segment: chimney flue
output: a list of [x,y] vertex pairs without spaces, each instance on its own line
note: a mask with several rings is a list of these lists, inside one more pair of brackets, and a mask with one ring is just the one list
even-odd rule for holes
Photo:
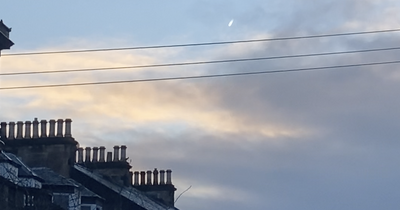
[[105,147],[104,146],[100,146],[99,150],[100,148],[100,155],[99,162],[105,162]]
[[93,153],[92,162],[98,162],[98,152],[99,148],[97,147],[93,147],[92,151],[93,149]]
[[127,157],[126,159],[126,149],[127,149],[126,145],[122,145],[121,148],[121,157],[120,161],[126,161]]
[[10,139],[14,139],[15,137],[14,138],[15,132],[15,122],[9,122],[9,134],[8,138]]
[[172,171],[168,169],[166,172],[167,172],[167,179],[166,184],[172,184]]
[[121,147],[117,146],[114,146],[114,157],[113,161],[119,161],[119,148]]
[[83,163],[83,148],[79,147],[81,148],[78,148],[78,163]]
[[112,162],[112,152],[107,152],[107,162]]
[[140,185],[145,185],[145,180],[146,172],[145,171],[141,171],[140,174]]
[[0,137],[3,139],[7,138],[6,137],[6,133],[7,123],[5,122],[1,122],[1,130]]
[[42,120],[40,121],[41,127],[41,136],[39,137],[43,138],[47,137],[47,126],[46,128],[47,124],[47,121],[46,120]]
[[152,185],[152,179],[151,181],[152,175],[152,171],[148,170],[147,173],[147,183],[145,184],[150,185]]
[[156,167],[153,172],[153,185],[158,185],[158,171]]
[[38,118],[35,118],[32,124],[33,124],[33,131],[32,138],[39,138],[39,123],[37,119]]
[[55,122],[57,122],[53,119],[52,119],[50,120],[49,121],[49,137],[55,137]]
[[165,170],[160,170],[160,185],[165,185]]
[[32,125],[31,121],[26,121],[25,124],[25,137],[23,138],[28,139],[32,138],[31,137],[31,123]]
[[17,134],[16,139],[22,139],[23,137],[23,123],[22,121],[18,121],[17,124]]
[[71,132],[71,126],[72,120],[70,119],[66,119],[65,122],[65,135],[63,136],[68,137],[72,137]]
[[63,119],[58,119],[57,122],[57,133],[56,137],[63,137],[63,121],[64,123]]
[[139,173],[140,172],[136,171],[134,173],[134,185],[137,186],[139,185]]
[[90,147],[86,147],[85,150],[85,162],[90,162],[90,156],[91,148]]

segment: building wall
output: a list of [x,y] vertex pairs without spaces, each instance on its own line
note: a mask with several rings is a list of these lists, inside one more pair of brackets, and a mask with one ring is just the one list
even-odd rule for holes
[[[32,167],[47,167],[60,174],[65,177],[69,177],[69,168],[75,157],[76,145],[72,144],[50,144],[48,145],[40,143],[40,140],[31,140],[30,145],[18,145],[10,148],[27,166]],[[53,143],[57,143],[57,140],[53,142]],[[13,141],[18,141],[17,139]]]
[[[47,192],[40,189],[35,189],[22,187],[10,182],[10,181],[0,177],[0,209],[3,210],[52,210],[54,209],[51,202],[51,197]],[[30,200],[27,199],[30,198]]]

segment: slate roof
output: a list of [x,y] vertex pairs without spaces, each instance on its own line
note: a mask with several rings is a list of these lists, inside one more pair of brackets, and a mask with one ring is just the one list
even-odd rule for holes
[[100,199],[105,200],[105,199],[95,193],[91,191],[82,185],[80,183],[79,186],[80,184],[81,196],[86,197],[95,197]]
[[15,155],[11,153],[5,153],[12,161],[20,166],[18,169],[18,177],[25,177],[34,178],[40,181],[44,181],[35,173],[27,166]]
[[38,167],[36,168],[32,168],[32,170],[38,174],[44,181],[43,183],[44,185],[63,186],[67,186],[76,187],[81,192],[81,196],[88,197],[94,197],[105,200],[102,197],[91,191],[85,187],[81,184],[72,179],[61,176],[63,175],[58,174],[50,169],[46,167]]
[[95,173],[84,167],[80,165],[76,164],[74,166],[75,169],[105,186],[111,190],[121,195],[126,198],[145,209],[150,210],[178,210],[178,209],[174,207],[170,207],[160,203],[153,200],[142,192],[132,187],[121,186],[111,182],[104,178],[101,174]]
[[35,167],[37,168],[32,168],[32,171],[36,173],[38,176],[44,180],[43,185],[63,186],[67,186],[74,187],[78,188],[79,186],[73,180],[62,176],[63,175],[58,174],[50,169],[45,167]]
[[5,153],[1,150],[0,151],[0,162],[9,162],[9,163],[13,162],[11,158]]
[[15,155],[11,153],[6,153],[0,150],[0,162],[7,162],[13,165],[18,168],[18,177],[23,177],[34,178],[40,181],[43,181],[27,166]]

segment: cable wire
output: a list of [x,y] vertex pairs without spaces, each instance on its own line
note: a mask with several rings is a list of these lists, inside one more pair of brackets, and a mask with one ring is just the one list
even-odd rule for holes
[[193,76],[170,77],[158,78],[146,79],[128,80],[112,81],[94,82],[78,83],[62,84],[42,85],[20,86],[8,87],[4,87],[0,88],[0,91],[5,90],[27,89],[40,88],[66,87],[75,86],[101,85],[110,84],[130,83],[149,82],[164,81],[183,80],[190,79],[213,78],[220,77],[243,76],[250,75],[267,74],[282,73],[295,72],[310,71],[343,68],[370,66],[396,64],[400,63],[400,60],[396,60],[394,61],[377,62],[369,63],[354,64],[342,65],[329,66],[306,68],[288,69],[250,72],[230,73]]
[[161,45],[146,46],[130,47],[112,48],[92,49],[74,50],[54,51],[32,52],[3,54],[2,56],[16,56],[37,55],[58,54],[71,53],[75,53],[98,52],[110,51],[133,50],[147,49],[170,48],[187,47],[202,46],[221,45],[241,43],[265,42],[272,41],[279,41],[290,40],[305,39],[318,38],[329,37],[344,36],[359,35],[379,33],[397,32],[400,31],[400,27],[399,29],[374,30],[374,31],[350,32],[346,33],[324,34],[317,35],[299,36],[287,37],[271,38],[255,39],[245,40],[227,41],[215,42],[193,43],[183,44]]
[[323,53],[303,54],[292,55],[276,56],[269,57],[247,58],[234,59],[222,60],[206,61],[190,62],[174,63],[160,64],[142,65],[130,66],[108,67],[98,68],[76,69],[57,70],[37,71],[24,72],[6,73],[0,73],[0,76],[8,76],[23,75],[44,74],[76,72],[100,71],[113,70],[131,69],[144,68],[167,67],[178,66],[196,65],[213,64],[221,63],[240,62],[253,61],[266,60],[279,59],[296,58],[303,57],[324,56],[331,55],[350,54],[357,53],[374,52],[381,51],[400,50],[400,47],[393,47],[389,48],[381,48],[347,51],[327,52]]

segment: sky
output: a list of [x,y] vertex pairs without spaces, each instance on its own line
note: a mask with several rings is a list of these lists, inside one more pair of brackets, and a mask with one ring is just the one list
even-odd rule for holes
[[[398,64],[381,65],[230,77],[51,88],[0,90],[0,120],[6,122],[39,119],[72,119],[72,134],[82,147],[106,146],[109,152],[114,145],[128,145],[127,155],[134,170],[172,169],[177,196],[191,186],[177,201],[176,206],[183,210],[223,209],[238,210],[248,209],[299,210],[358,210],[398,209],[400,205],[400,170],[399,166],[400,128],[400,75]],[[399,47],[400,32],[384,33],[222,45],[81,53],[16,56],[5,56],[11,53],[130,47],[211,42],[288,37],[395,29],[400,28],[400,2],[389,0],[253,0],[241,1],[235,0],[113,1],[2,1],[0,19],[13,30],[9,36],[15,44],[12,49],[2,51],[0,72],[5,73],[144,65],[278,56]],[[101,71],[11,76],[0,76],[0,87],[110,81],[293,69],[392,61],[398,61],[399,50],[384,51],[216,64]]]

